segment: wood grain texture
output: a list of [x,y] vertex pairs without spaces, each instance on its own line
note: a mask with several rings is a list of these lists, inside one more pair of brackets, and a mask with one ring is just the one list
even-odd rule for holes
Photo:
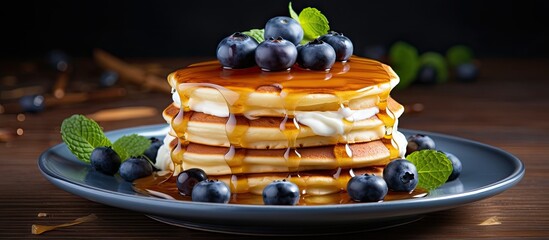
[[[406,114],[400,119],[400,127],[444,133],[478,141],[504,149],[520,158],[526,164],[526,176],[516,186],[496,196],[449,210],[428,214],[417,222],[385,230],[341,236],[346,239],[384,238],[393,239],[404,237],[408,239],[483,238],[511,239],[527,237],[532,238],[549,238],[549,168],[547,159],[549,152],[549,60],[512,60],[484,59],[480,80],[475,83],[462,83],[452,82],[435,86],[414,86],[406,90],[393,93],[393,97],[404,104],[422,103],[425,108],[422,112]],[[253,237],[209,233],[171,226],[154,221],[139,213],[98,204],[60,190],[44,179],[37,168],[38,155],[48,148],[61,142],[59,128],[62,120],[75,113],[89,114],[102,109],[133,106],[149,106],[161,110],[172,101],[170,96],[158,93],[128,94],[124,99],[94,104],[81,104],[55,108],[39,114],[27,114],[25,121],[19,122],[13,114],[0,116],[0,128],[24,128],[24,134],[7,143],[0,143],[0,239],[212,239],[258,239]],[[31,224],[56,224],[68,222],[91,213],[97,214],[99,220],[49,232],[39,236],[31,235]],[[163,123],[161,115],[124,121],[100,122],[106,131],[135,126]],[[164,60],[165,64],[175,68],[185,66],[190,60]],[[497,217],[501,224],[486,226],[478,225],[490,217]],[[37,218],[39,212],[49,213],[49,217]],[[92,78],[83,74],[83,78]]]

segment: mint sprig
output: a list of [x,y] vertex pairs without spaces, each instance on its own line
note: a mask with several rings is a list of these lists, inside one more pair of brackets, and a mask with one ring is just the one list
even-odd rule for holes
[[94,121],[82,115],[74,115],[62,121],[61,130],[62,140],[65,142],[71,152],[79,159],[85,162],[90,162],[90,157],[91,153],[96,147],[105,146],[111,146],[111,142],[104,134],[100,126]]
[[114,144],[106,137],[102,129],[95,121],[84,116],[76,114],[66,119],[62,122],[61,129],[61,136],[70,151],[80,160],[89,164],[91,154],[94,149],[98,147],[112,147],[123,161],[132,156],[139,156],[143,155],[144,151],[149,148],[151,141],[145,137],[135,134],[124,136],[115,141]]
[[292,7],[292,3],[290,1],[288,8],[289,8],[290,16],[295,20],[299,22],[299,18],[298,14],[294,11]]
[[[312,41],[317,38],[325,34],[327,34],[330,29],[328,20],[318,9],[310,7],[304,9],[298,14],[294,11],[292,7],[291,1],[288,6],[291,18],[292,18],[299,22],[304,32],[304,36],[301,42],[303,44]],[[260,43],[264,41],[264,29],[251,29],[251,30],[242,32],[242,33],[252,37]]]
[[303,41],[307,42],[312,41],[322,35],[326,34],[330,30],[329,23],[327,19],[318,9],[309,7],[302,10],[299,15],[299,22],[302,27],[304,31],[304,36]]
[[242,33],[247,35],[253,38],[259,43],[263,42],[265,40],[264,37],[264,29],[251,29],[251,30],[243,32]]
[[304,36],[301,42],[303,44],[314,40],[322,35],[326,34],[330,30],[329,23],[327,19],[318,9],[310,7],[304,9],[298,14],[294,11],[292,7],[292,3],[290,1],[288,8],[289,8],[290,16],[294,19],[299,22],[304,32]]
[[434,150],[419,150],[421,151],[416,151],[407,156],[406,159],[412,162],[416,166],[418,173],[418,180],[419,178],[418,187],[420,187],[428,190],[432,190],[437,188],[444,184],[447,180],[453,169],[451,161],[448,158],[444,153]]
[[148,138],[136,134],[127,135],[120,138],[113,143],[113,148],[117,153],[123,161],[133,156],[141,156],[148,149],[152,142]]

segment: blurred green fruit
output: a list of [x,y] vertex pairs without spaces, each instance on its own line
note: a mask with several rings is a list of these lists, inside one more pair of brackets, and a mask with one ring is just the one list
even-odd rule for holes
[[447,81],[448,79],[448,68],[444,57],[440,54],[436,52],[426,52],[420,56],[419,63],[420,61],[420,66],[431,66],[435,68],[437,73],[436,82],[438,83],[442,83]]
[[395,87],[398,89],[404,89],[412,83],[416,77],[419,67],[419,63],[418,52],[416,48],[409,44],[405,42],[400,41],[395,43],[390,47],[389,54],[389,61],[391,66],[398,75],[400,79],[400,83]]
[[473,58],[474,58],[473,51],[468,47],[464,45],[455,45],[447,50],[446,54],[446,58],[450,67],[454,68],[461,64],[468,63],[472,62]]

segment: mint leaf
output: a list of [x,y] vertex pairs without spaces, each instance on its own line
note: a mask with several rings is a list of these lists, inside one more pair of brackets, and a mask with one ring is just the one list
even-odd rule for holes
[[90,157],[92,152],[96,147],[105,146],[111,146],[110,140],[106,137],[98,124],[94,121],[82,115],[74,115],[62,121],[61,130],[62,139],[69,149],[79,160],[86,162],[90,162]]
[[407,156],[406,159],[412,162],[416,166],[418,173],[418,180],[419,178],[418,187],[420,187],[429,190],[435,189],[444,184],[447,180],[453,169],[451,161],[448,158],[444,153],[434,150],[419,150],[421,151],[416,151]]
[[291,17],[295,20],[299,22],[299,18],[298,14],[294,11],[292,7],[292,3],[290,2],[289,1],[289,6],[288,6],[290,14]]
[[264,37],[264,29],[251,29],[251,30],[243,32],[242,33],[247,35],[253,38],[259,43],[263,42],[265,40]]
[[151,142],[148,138],[135,134],[127,135],[120,138],[114,142],[112,147],[118,154],[123,162],[130,157],[135,156],[140,156],[150,147]]
[[304,31],[304,37],[303,41],[311,41],[315,39],[324,34],[328,33],[329,29],[329,23],[327,19],[318,9],[309,7],[302,10],[299,15],[299,22]]

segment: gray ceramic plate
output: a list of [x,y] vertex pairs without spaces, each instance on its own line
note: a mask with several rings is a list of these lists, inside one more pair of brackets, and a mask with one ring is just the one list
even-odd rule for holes
[[[461,159],[464,168],[459,179],[448,183],[433,191],[426,197],[422,198],[373,203],[313,206],[270,206],[200,203],[162,199],[139,195],[132,190],[131,184],[124,181],[117,174],[113,177],[97,173],[75,158],[63,143],[49,149],[40,156],[38,164],[43,175],[56,186],[66,191],[90,200],[112,206],[141,212],[159,221],[189,228],[228,233],[268,235],[293,235],[326,234],[363,231],[388,227],[407,223],[419,219],[423,214],[453,208],[499,194],[519,182],[524,174],[525,168],[521,161],[512,155],[499,149],[477,142],[441,134],[401,129],[405,135],[421,133],[431,136],[436,142],[439,149],[453,153]],[[113,140],[125,135],[135,133],[147,136],[163,137],[167,125],[153,125],[107,132],[107,136]]]

